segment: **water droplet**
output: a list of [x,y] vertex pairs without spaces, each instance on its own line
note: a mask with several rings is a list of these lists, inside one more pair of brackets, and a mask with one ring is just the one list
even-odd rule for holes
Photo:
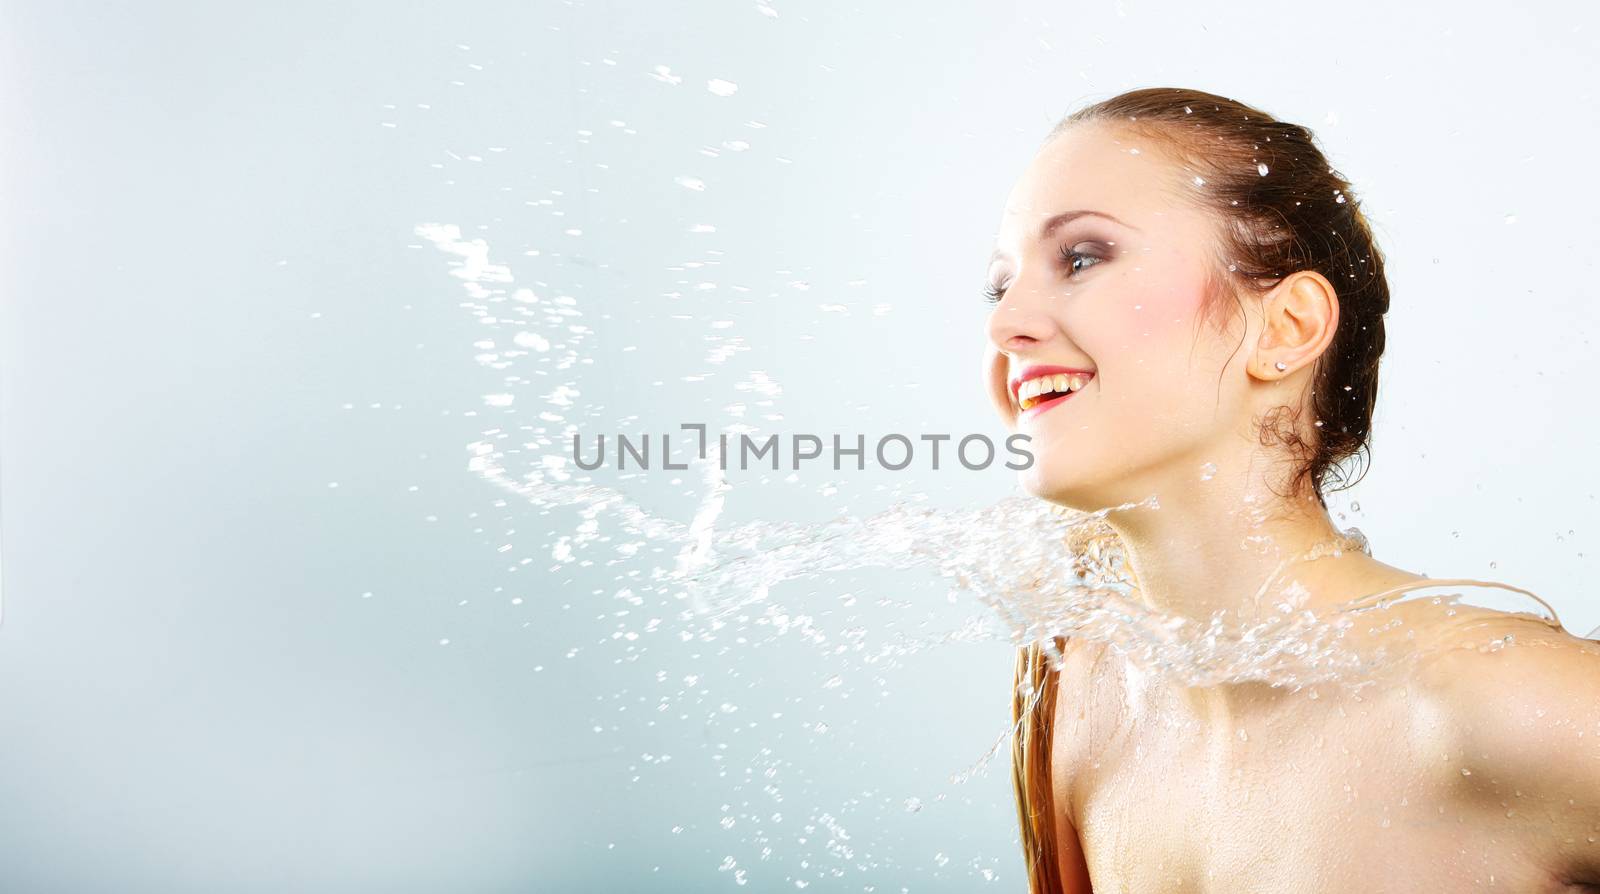
[[671,74],[671,70],[669,66],[661,65],[654,66],[652,76],[664,83],[675,85],[681,82],[682,77]]
[[521,347],[530,348],[539,352],[547,352],[550,348],[550,342],[536,333],[525,331],[520,331],[513,336],[514,343]]
[[1258,163],[1257,168],[1259,176],[1266,176],[1268,173],[1268,166],[1264,163]]
[[1215,475],[1217,471],[1217,467],[1214,463],[1209,462],[1202,464],[1200,480],[1204,481],[1211,480]]
[[920,798],[914,797],[910,797],[904,803],[906,812],[911,813],[919,812],[922,808],[923,804]]
[[1461,776],[1472,776],[1471,770],[1463,766],[1460,770]]

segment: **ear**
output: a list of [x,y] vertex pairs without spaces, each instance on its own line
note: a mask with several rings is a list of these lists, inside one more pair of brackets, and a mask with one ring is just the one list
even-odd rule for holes
[[[1288,275],[1266,295],[1263,301],[1263,327],[1254,352],[1247,367],[1249,374],[1262,381],[1278,381],[1313,363],[1330,344],[1337,329],[1339,317],[1339,304],[1336,291],[1325,277],[1314,271],[1303,270]],[[1279,362],[1286,368],[1279,370]]]

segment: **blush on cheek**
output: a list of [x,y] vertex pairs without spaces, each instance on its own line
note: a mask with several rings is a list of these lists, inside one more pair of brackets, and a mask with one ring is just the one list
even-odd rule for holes
[[1188,278],[1169,282],[1167,288],[1149,288],[1127,297],[1114,323],[1123,342],[1132,345],[1148,345],[1152,339],[1164,340],[1177,334],[1189,334],[1202,313],[1207,299],[1206,287]]

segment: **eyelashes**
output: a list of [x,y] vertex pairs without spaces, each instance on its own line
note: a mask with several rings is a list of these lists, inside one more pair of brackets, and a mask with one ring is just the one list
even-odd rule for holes
[[[1082,252],[1062,245],[1058,257],[1069,278],[1077,275],[1084,270],[1103,262],[1106,258],[1092,253]],[[1005,290],[988,284],[982,291],[986,303],[991,306],[997,304],[1003,297]]]

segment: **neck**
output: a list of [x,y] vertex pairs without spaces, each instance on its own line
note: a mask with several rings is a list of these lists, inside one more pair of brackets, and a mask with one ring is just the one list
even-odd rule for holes
[[1315,609],[1361,595],[1359,587],[1380,578],[1379,569],[1394,571],[1354,548],[1346,548],[1338,558],[1305,556],[1319,545],[1336,543],[1341,534],[1315,495],[1286,500],[1262,483],[1236,488],[1219,481],[1216,487],[1183,488],[1158,494],[1160,508],[1144,507],[1114,511],[1106,519],[1121,537],[1144,604],[1153,609],[1205,622],[1221,611],[1228,622],[1253,622],[1279,612],[1279,604]]

